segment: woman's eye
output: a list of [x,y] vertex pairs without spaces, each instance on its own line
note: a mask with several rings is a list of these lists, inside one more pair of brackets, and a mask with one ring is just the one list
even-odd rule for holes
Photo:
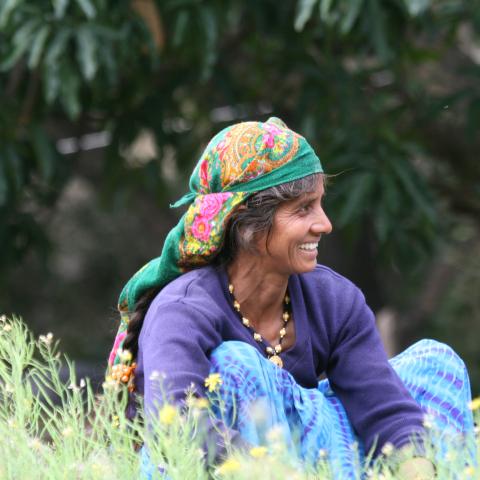
[[308,212],[310,210],[311,206],[311,204],[305,204],[300,207],[300,211],[303,212]]

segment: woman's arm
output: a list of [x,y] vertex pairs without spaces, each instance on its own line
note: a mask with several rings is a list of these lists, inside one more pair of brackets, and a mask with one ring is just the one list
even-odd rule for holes
[[[139,342],[139,352],[142,357],[144,373],[144,402],[146,415],[155,418],[154,414],[165,400],[184,407],[186,391],[194,388],[197,396],[205,396],[204,382],[210,371],[209,353],[222,342],[222,338],[213,321],[206,317],[203,313],[180,301],[160,305],[154,301],[147,313]],[[203,429],[209,445],[204,446],[212,453],[212,446],[216,457],[222,457],[225,448],[224,436],[228,435],[233,445],[243,445],[238,432],[223,425],[218,421],[211,421],[205,415]],[[219,429],[224,435],[218,434]]]
[[335,333],[327,369],[327,374],[332,388],[341,400],[356,431],[364,441],[367,451],[376,443],[375,454],[379,453],[383,445],[388,442],[399,448],[409,443],[412,436],[420,437],[424,432],[422,410],[409,393],[388,361],[383,345],[375,324],[374,315],[365,302],[364,296],[357,287],[348,282],[341,291],[338,300],[342,306],[337,310],[343,314],[343,318],[338,319],[338,326]]

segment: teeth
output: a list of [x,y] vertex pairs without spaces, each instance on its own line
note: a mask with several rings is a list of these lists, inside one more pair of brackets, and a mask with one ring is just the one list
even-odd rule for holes
[[312,250],[316,249],[318,244],[316,243],[304,243],[299,246],[300,249],[307,250]]

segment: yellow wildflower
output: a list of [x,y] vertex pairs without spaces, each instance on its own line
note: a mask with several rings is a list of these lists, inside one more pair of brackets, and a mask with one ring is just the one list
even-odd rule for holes
[[3,330],[7,332],[11,331],[12,330],[12,326],[10,324],[6,323],[5,323],[3,327]]
[[71,427],[67,427],[61,431],[62,435],[67,438],[68,437],[70,437],[73,433],[73,429]]
[[250,455],[255,458],[259,459],[264,457],[267,453],[268,452],[266,447],[262,446],[257,446],[250,449]]
[[196,397],[193,395],[189,395],[186,400],[186,403],[189,408],[199,410],[208,409],[210,405],[209,400],[203,397]]
[[162,424],[167,425],[171,425],[175,420],[177,416],[177,411],[175,407],[169,404],[165,404],[161,409],[159,412],[159,419]]
[[120,422],[119,417],[118,415],[114,415],[112,418],[112,425],[114,428],[118,428],[120,426]]
[[240,462],[237,459],[233,458],[229,458],[216,469],[216,474],[219,475],[227,475],[236,472],[240,470],[241,466]]
[[218,388],[223,382],[219,373],[211,373],[205,380],[205,387],[207,387],[209,392],[213,392],[217,390],[217,386]]
[[469,466],[464,469],[464,475],[467,477],[473,477],[475,474],[475,468],[471,466]]
[[204,409],[208,409],[209,407],[209,402],[207,398],[201,397],[202,398],[197,398],[195,402],[194,403],[194,407],[201,410]]
[[472,400],[469,404],[469,406],[470,410],[474,411],[480,409],[480,397],[476,397],[476,398]]

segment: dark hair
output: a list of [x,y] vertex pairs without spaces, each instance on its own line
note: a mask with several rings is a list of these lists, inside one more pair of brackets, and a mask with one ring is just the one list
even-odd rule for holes
[[[227,265],[234,259],[237,252],[243,249],[252,252],[256,252],[255,244],[259,234],[266,232],[268,237],[272,227],[275,213],[280,204],[300,197],[305,194],[314,191],[319,181],[325,181],[325,174],[313,174],[306,177],[272,187],[256,193],[247,199],[244,204],[244,208],[238,208],[233,212],[228,224],[223,245],[213,262],[218,265]],[[138,356],[138,339],[146,313],[152,301],[159,292],[161,288],[155,288],[149,290],[142,295],[136,304],[134,311],[131,315],[125,339],[123,345],[123,349],[129,349],[134,359]]]

